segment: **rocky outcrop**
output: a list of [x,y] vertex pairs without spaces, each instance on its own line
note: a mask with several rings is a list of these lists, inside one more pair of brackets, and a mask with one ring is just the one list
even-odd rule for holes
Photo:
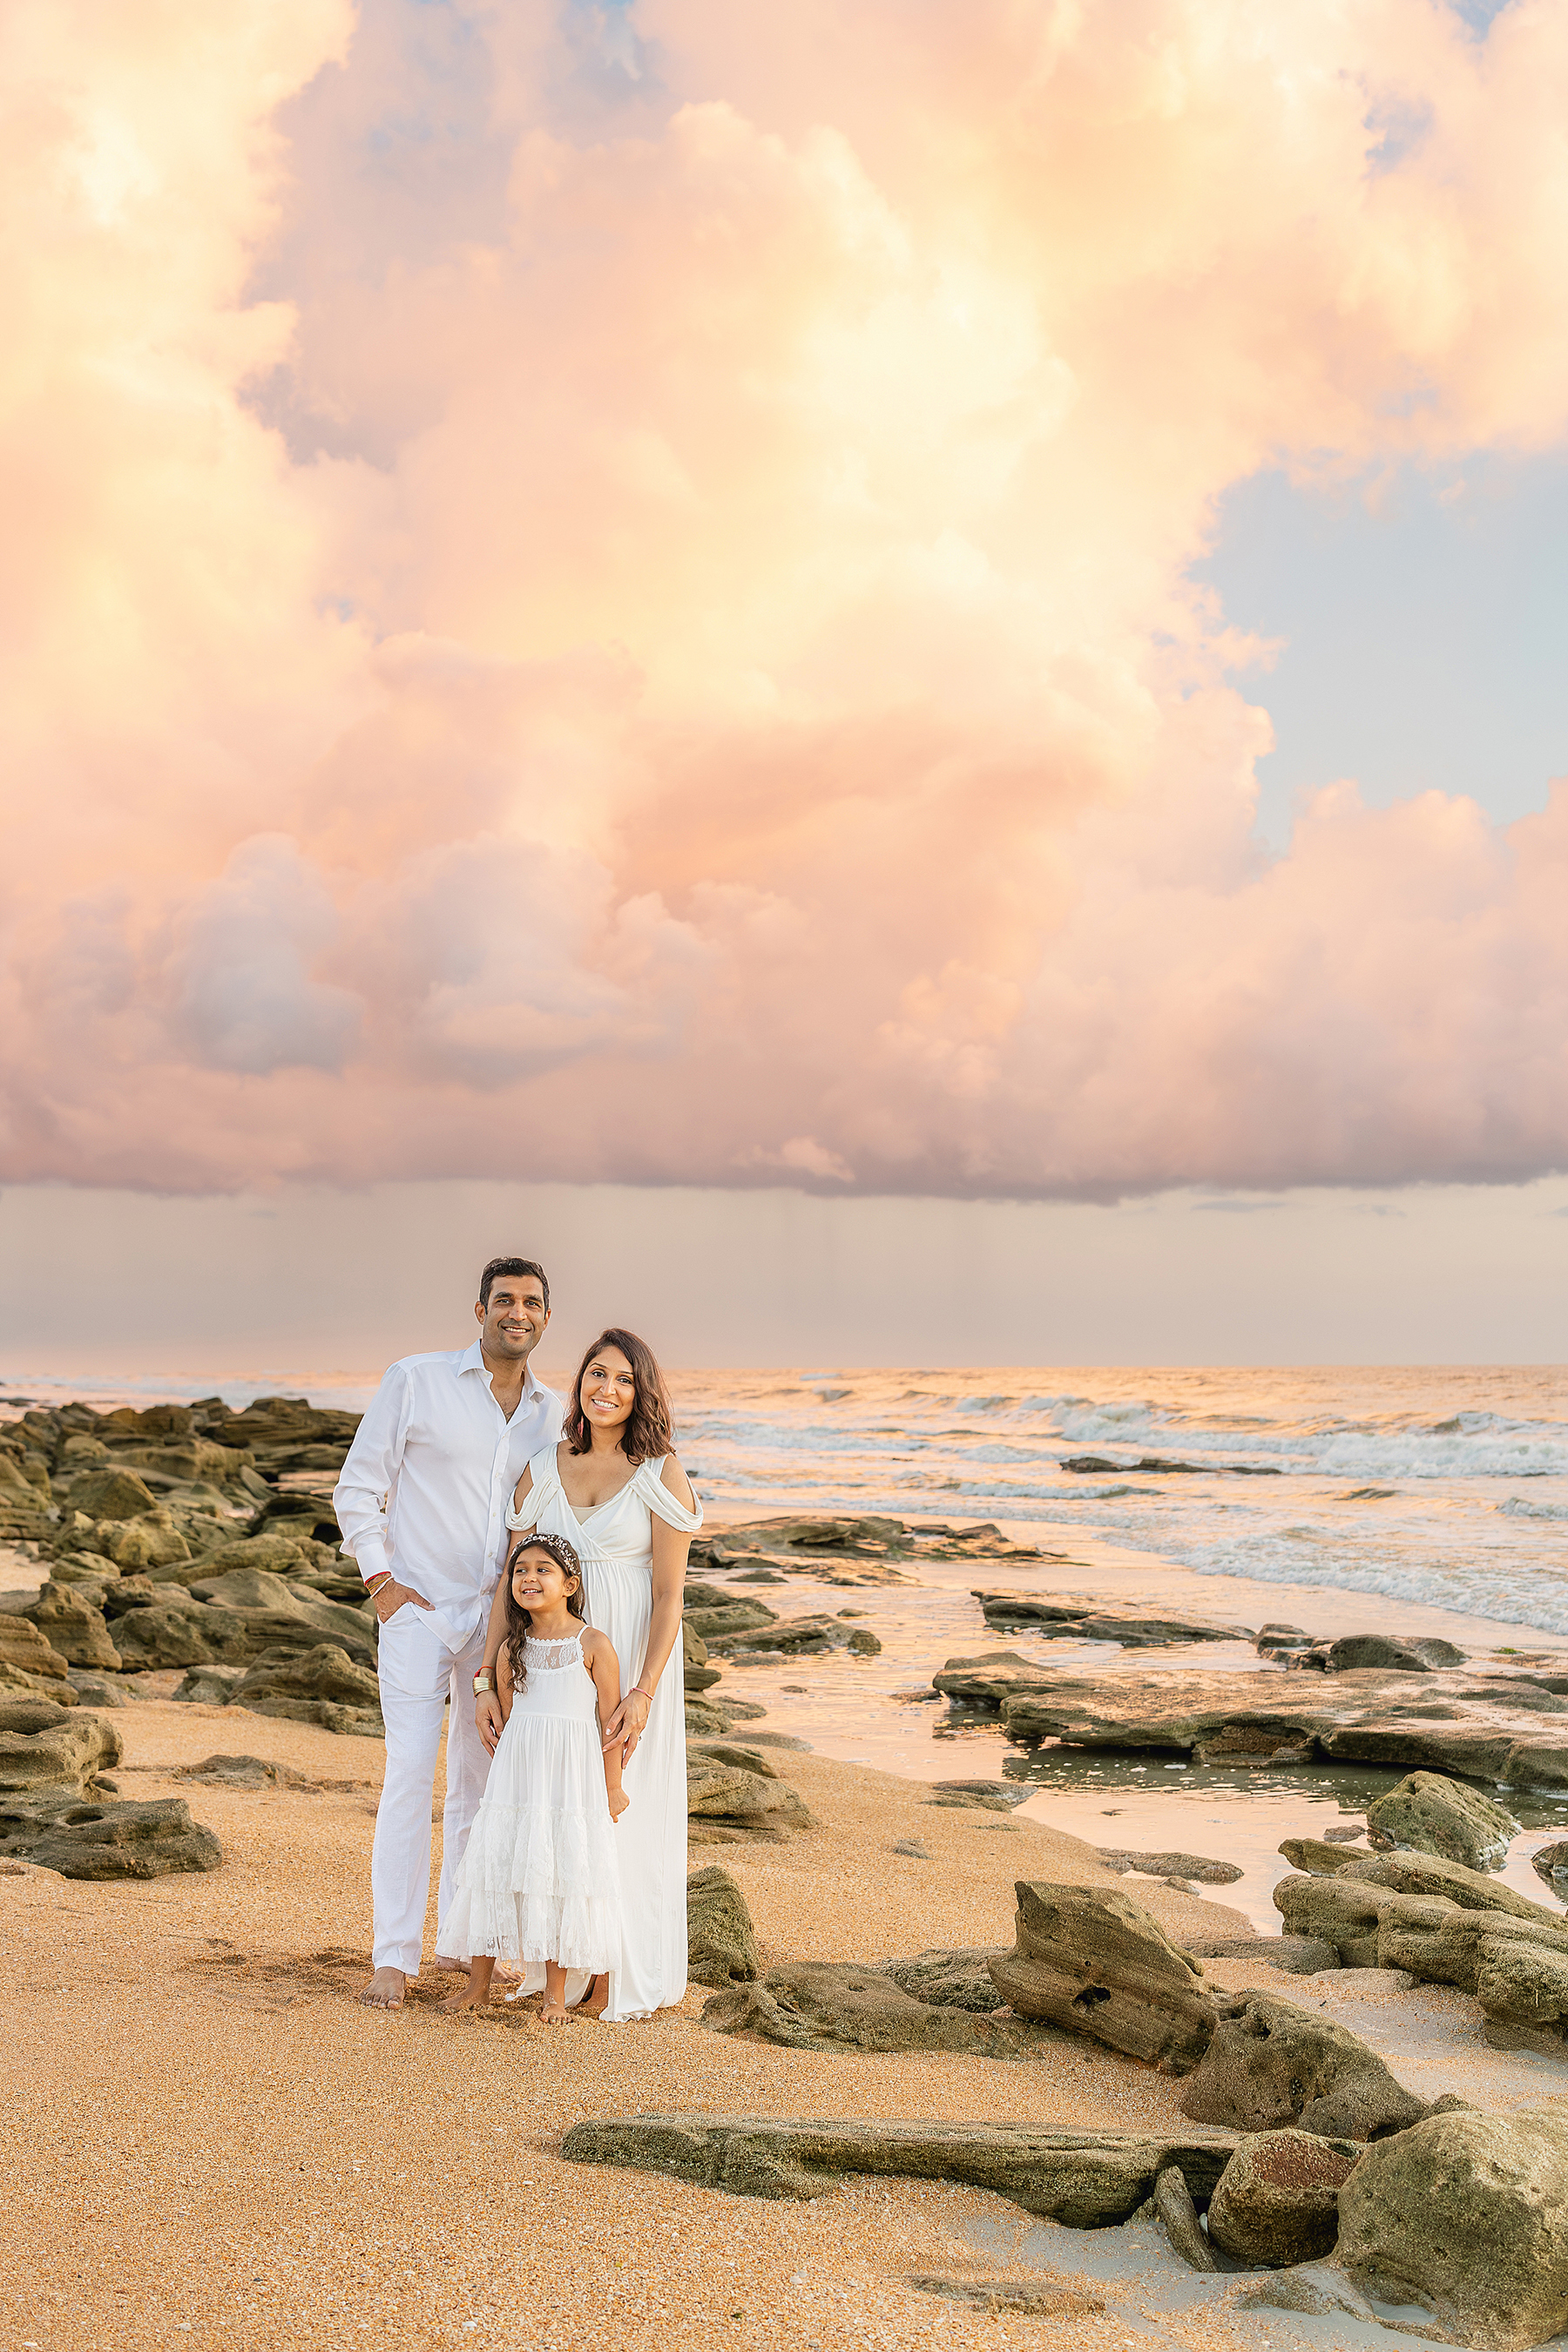
[[1413,1896],[1447,1898],[1465,1908],[1500,1911],[1554,1927],[1563,1925],[1563,1914],[1520,1894],[1498,1879],[1439,1857],[1413,1851],[1397,1851],[1386,1853],[1355,1856],[1340,1880],[1387,1888]]
[[1332,2142],[1302,2130],[1287,2128],[1260,2133],[1242,2143],[1228,2162],[1215,2192],[1207,2216],[1209,2237],[1223,2252],[1250,2265],[1280,2268],[1319,2258],[1332,2252],[1338,2233],[1338,2194],[1363,2151],[1346,2141]]
[[1206,1620],[1184,1612],[1159,1612],[1100,1601],[1087,1596],[1053,1597],[976,1589],[973,1596],[979,1601],[987,1627],[1037,1626],[1050,1637],[1119,1643],[1129,1648],[1253,1639],[1250,1629],[1228,1622]]
[[816,1825],[799,1793],[781,1780],[762,1752],[715,1743],[698,1743],[687,1749],[689,1837],[692,1843],[731,1843],[749,1838],[775,1843]]
[[1273,1898],[1289,1933],[1330,1945],[1342,1967],[1380,1967],[1380,1947],[1385,1918],[1392,1927],[1426,1927],[1437,1924],[1451,1906],[1447,1898],[1426,1898],[1406,1895],[1345,1873],[1329,1876],[1289,1876],[1274,1888]]
[[1558,1734],[1530,1720],[1542,1712],[1568,1714],[1568,1698],[1543,1689],[1541,1676],[1501,1671],[1483,1681],[1454,1670],[1433,1670],[1414,1683],[1407,1673],[1358,1669],[1321,1675],[1279,1672],[1222,1673],[1194,1670],[1093,1675],[1057,1671],[1012,1652],[991,1652],[949,1660],[931,1680],[938,1693],[965,1706],[998,1708],[1007,1737],[1026,1747],[1054,1740],[1068,1746],[1194,1757],[1199,1762],[1374,1761],[1528,1786],[1568,1787],[1568,1722]]
[[69,1482],[69,1496],[73,1509],[96,1521],[126,1522],[153,1511],[158,1498],[139,1475],[130,1468],[90,1468]]
[[1409,1848],[1438,1856],[1478,1872],[1500,1867],[1521,1824],[1497,1801],[1445,1776],[1423,1771],[1413,1773],[1368,1807],[1366,1818],[1371,1843],[1375,1847]]
[[1001,1707],[1013,1697],[1054,1688],[1061,1678],[1040,1664],[1013,1651],[1000,1650],[949,1659],[932,1678],[933,1688],[942,1696],[968,1706]]
[[238,1664],[249,1648],[249,1633],[242,1619],[208,1608],[181,1591],[176,1598],[130,1610],[115,1621],[115,1637],[125,1666],[148,1671],[222,1662]]
[[1016,1884],[1016,1949],[989,1964],[993,1981],[1018,2015],[1058,2024],[1173,2073],[1187,2073],[1201,2058],[1214,2031],[1215,2009],[1197,1960],[1175,1946],[1149,1912],[1121,1892],[1019,1880]]
[[1148,2199],[1161,2172],[1175,2165],[1196,2199],[1207,2203],[1231,2151],[1231,2143],[1215,2138],[1163,2139],[1130,2134],[1048,2131],[1026,2126],[890,2121],[870,2122],[647,2115],[579,2122],[567,2130],[561,2146],[565,2160],[655,2172],[738,2194],[776,2199],[810,2199],[826,2193],[849,2173],[952,2180],[1002,2194],[1031,2213],[1077,2228],[1100,2228],[1124,2221]]
[[1246,1874],[1238,1865],[1177,1851],[1155,1853],[1121,1849],[1095,1848],[1096,1854],[1107,1867],[1122,1874],[1132,1874],[1167,1880],[1195,1881],[1202,1884],[1225,1885],[1238,1881]]
[[260,1714],[312,1724],[331,1731],[379,1738],[384,1736],[376,1675],[352,1661],[341,1645],[325,1642],[300,1654],[271,1651],[258,1660],[234,1686],[227,1703]]
[[54,1696],[62,1704],[70,1704],[66,1679],[69,1663],[26,1617],[0,1611],[0,1694],[14,1692]]
[[1368,1669],[1402,1674],[1427,1674],[1438,1668],[1456,1666],[1466,1663],[1468,1654],[1444,1639],[1434,1637],[1404,1637],[1365,1633],[1342,1637],[1328,1643],[1315,1643],[1295,1653],[1289,1661],[1292,1666],[1337,1674]]
[[879,1654],[882,1646],[877,1637],[863,1626],[847,1624],[835,1615],[818,1614],[790,1620],[777,1620],[768,1612],[771,1622],[752,1624],[745,1629],[703,1636],[712,1654],[821,1654],[833,1650],[846,1650],[856,1654]]
[[960,2007],[926,2002],[905,1991],[883,1971],[853,1964],[795,1962],[769,1970],[763,1979],[719,1993],[703,2006],[701,2023],[712,2032],[749,2035],[793,2048],[822,2050],[847,2048],[882,2053],[931,2050],[1010,2060],[1039,2057],[1058,2047],[1054,2035],[1037,2026]]
[[120,1731],[112,1722],[83,1706],[69,1710],[45,1698],[0,1698],[0,1792],[19,1793],[44,1790],[86,1791],[121,1759],[124,1748]]
[[119,1670],[121,1661],[111,1637],[102,1611],[87,1597],[98,1588],[51,1580],[45,1583],[37,1601],[30,1604],[26,1613],[47,1642],[73,1665]]
[[988,2015],[1001,2006],[1001,1998],[990,1969],[991,1960],[1007,1958],[1006,1948],[931,1948],[906,1958],[878,1962],[879,1969],[910,1997],[935,2006],[950,2006]]
[[1157,2176],[1153,2194],[1154,2211],[1173,2251],[1191,2269],[1202,2273],[1215,2273],[1220,2266],[1199,2219],[1194,2200],[1180,2168],[1171,2165]]
[[240,1666],[216,1664],[190,1666],[180,1685],[170,1696],[174,1702],[226,1706],[238,1683],[244,1678],[246,1669]]
[[1309,1874],[1334,1876],[1345,1870],[1357,1856],[1342,1844],[1307,1837],[1289,1837],[1282,1841],[1278,1850],[1297,1870]]
[[1552,1888],[1560,1893],[1568,1881],[1568,1841],[1558,1840],[1540,1849],[1531,1857],[1532,1869]]
[[687,1582],[683,1596],[683,1622],[705,1641],[721,1633],[737,1632],[777,1622],[778,1613],[756,1599],[703,1582]]
[[755,1981],[762,1972],[753,1926],[742,1892],[729,1873],[714,1864],[689,1874],[687,1883],[689,1975],[696,1983],[725,1990],[732,1984]]
[[194,1822],[184,1800],[169,1799],[142,1803],[34,1798],[0,1798],[0,1854],[15,1856],[73,1879],[148,1879],[173,1874],[216,1870],[223,1859],[220,1843],[210,1831]]
[[1034,1784],[992,1780],[946,1780],[931,1784],[933,1792],[927,1801],[936,1805],[1010,1812],[1039,1792]]
[[1339,2262],[1357,2284],[1384,2302],[1423,2304],[1447,2330],[1464,2343],[1509,2352],[1542,2344],[1568,2327],[1568,2122],[1554,2112],[1534,2110],[1495,2116],[1469,2111],[1436,2116],[1366,2153],[1340,2193]]
[[1426,2105],[1401,2087],[1382,2059],[1349,2030],[1324,2017],[1268,1994],[1249,1990],[1219,2001],[1213,2033],[1197,2070],[1182,2088],[1180,2110],[1195,2121],[1224,2126],[1249,2134],[1294,2126],[1315,2136],[1358,2141],[1376,2139],[1410,2126],[1426,2113]]
[[709,1654],[706,1644],[689,1624],[682,1623],[682,1655],[684,1687],[688,1696],[706,1691],[721,1679],[721,1671],[708,1664]]
[[1290,1975],[1312,1975],[1342,1965],[1334,1947],[1315,1937],[1285,1934],[1276,1937],[1239,1937],[1223,1933],[1210,1934],[1184,1933],[1176,1938],[1183,1949],[1200,1958],[1239,1958]]

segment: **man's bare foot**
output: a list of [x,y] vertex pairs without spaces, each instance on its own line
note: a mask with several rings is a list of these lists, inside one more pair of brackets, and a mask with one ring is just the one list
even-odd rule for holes
[[441,2013],[450,2015],[471,2010],[477,2011],[489,2003],[489,1986],[477,1987],[469,1983],[439,2004]]
[[548,2027],[564,2027],[569,2021],[567,2011],[563,2000],[547,1999],[540,2012],[542,2023]]
[[406,1980],[404,1971],[389,1967],[376,1969],[369,1984],[359,1997],[362,2005],[389,2011],[400,2009],[404,2002]]

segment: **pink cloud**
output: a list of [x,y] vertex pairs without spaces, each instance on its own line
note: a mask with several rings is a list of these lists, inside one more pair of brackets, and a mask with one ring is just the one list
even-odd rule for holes
[[[218,23],[175,6],[143,23],[65,6],[19,34],[1,168],[29,229],[9,256],[0,593],[18,680],[0,723],[10,851],[0,884],[0,1168],[7,1178],[220,1189],[271,1179],[479,1173],[1016,1193],[1531,1175],[1568,1152],[1561,895],[1568,799],[1501,835],[1467,802],[1427,797],[1373,813],[1347,783],[1319,795],[1281,860],[1252,839],[1253,768],[1269,728],[1227,680],[1245,647],[1189,576],[1225,488],[1265,463],[1327,472],[1558,441],[1568,415],[1560,131],[1568,47],[1561,14],[1515,0],[1481,46],[1435,0],[1381,0],[1344,19],[1316,6],[1152,0],[1031,16],[997,5],[735,12],[702,0],[646,0],[596,64],[542,10],[447,12],[488,69],[493,217],[468,182],[384,220],[353,173],[367,124],[427,103],[430,49],[391,38],[395,12],[231,0]],[[644,78],[610,99],[636,35]]]

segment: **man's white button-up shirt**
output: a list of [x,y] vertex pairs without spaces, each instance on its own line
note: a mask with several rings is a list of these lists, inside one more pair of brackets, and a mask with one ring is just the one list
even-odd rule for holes
[[519,1405],[508,1422],[494,1396],[478,1338],[466,1351],[411,1355],[390,1367],[353,1439],[332,1496],[344,1544],[366,1579],[388,1570],[431,1603],[457,1648],[478,1628],[499,1576],[506,1534],[503,1517],[516,1483],[531,1455],[560,1438],[563,1402],[527,1370]]

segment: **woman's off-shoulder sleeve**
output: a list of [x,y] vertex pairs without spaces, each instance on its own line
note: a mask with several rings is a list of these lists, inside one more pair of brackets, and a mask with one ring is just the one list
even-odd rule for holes
[[691,1534],[703,1525],[703,1513],[700,1499],[693,1489],[695,1508],[688,1510],[662,1482],[663,1457],[640,1465],[635,1481],[638,1493],[652,1512],[679,1532]]

